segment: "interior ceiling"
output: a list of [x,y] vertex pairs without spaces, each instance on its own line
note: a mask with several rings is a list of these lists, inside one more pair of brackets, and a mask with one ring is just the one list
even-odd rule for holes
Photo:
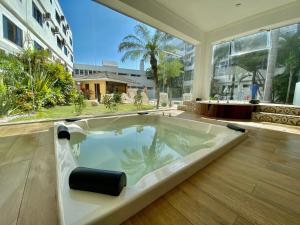
[[[203,31],[210,31],[251,16],[294,2],[298,1],[300,0],[154,0],[158,3],[164,6],[172,12],[178,16],[184,19],[188,22],[199,28]],[[236,4],[240,3],[241,5],[237,7]]]

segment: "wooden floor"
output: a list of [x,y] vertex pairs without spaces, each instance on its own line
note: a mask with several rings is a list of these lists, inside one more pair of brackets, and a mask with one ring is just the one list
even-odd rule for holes
[[[272,225],[279,224],[285,225],[292,224],[300,224],[300,136],[292,133],[286,133],[256,128],[249,128],[249,138],[172,190],[124,223],[128,225],[193,224],[233,224],[237,225],[260,224]],[[57,216],[55,190],[55,169],[53,147],[53,137],[52,132],[36,132],[32,134],[28,134],[22,137],[9,136],[0,139],[0,224],[6,225],[11,224],[49,224],[53,225],[57,224]],[[180,116],[195,119],[200,119],[189,114]],[[33,150],[27,146],[34,146]]]

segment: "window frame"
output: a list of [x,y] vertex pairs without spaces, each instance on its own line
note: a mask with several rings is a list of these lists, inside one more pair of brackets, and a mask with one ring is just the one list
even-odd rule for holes
[[42,28],[43,26],[43,15],[39,8],[37,6],[34,2],[33,0],[32,2],[32,15],[33,17]]
[[[2,18],[3,20],[3,38],[9,41],[22,48],[23,48],[24,45],[23,40],[23,30],[19,27],[7,17],[4,14]],[[10,33],[10,29],[14,29],[13,30],[12,34]],[[6,25],[8,26],[5,26]]]

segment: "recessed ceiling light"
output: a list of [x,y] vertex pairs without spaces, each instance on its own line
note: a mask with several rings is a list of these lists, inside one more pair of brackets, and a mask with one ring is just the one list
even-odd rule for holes
[[237,7],[239,7],[243,4],[241,3],[236,3],[235,6]]

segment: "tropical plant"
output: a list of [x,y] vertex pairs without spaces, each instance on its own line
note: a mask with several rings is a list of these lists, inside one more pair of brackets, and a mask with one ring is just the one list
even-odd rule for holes
[[65,67],[59,63],[50,60],[50,53],[45,50],[36,50],[28,49],[16,55],[6,54],[4,52],[0,52],[0,90],[2,99],[6,99],[2,90],[15,98],[9,99],[10,104],[6,101],[5,106],[10,105],[9,113],[20,113],[28,111],[37,110],[41,109],[41,107],[52,107],[56,105],[62,105],[69,104],[73,101],[76,91],[72,77],[70,73],[66,71]]
[[160,51],[169,51],[174,49],[174,46],[167,44],[173,37],[166,33],[157,30],[152,34],[147,26],[140,24],[135,26],[135,30],[134,34],[127,35],[122,41],[119,45],[119,52],[124,52],[122,59],[123,62],[128,59],[133,60],[140,58],[150,61],[151,68],[154,80],[155,85],[157,102],[156,107],[157,109],[159,106],[159,101],[158,74],[158,56]]
[[117,109],[117,104],[116,104],[112,95],[104,95],[104,96],[102,101],[106,108],[113,112],[114,111],[118,110]]
[[62,102],[57,104],[59,105],[64,105],[64,104],[68,105],[72,103],[72,100],[76,94],[77,91],[74,85],[74,81],[71,74],[67,71],[63,65],[55,62],[56,63],[52,63],[46,64],[45,68],[48,74],[56,81],[53,87],[56,91],[57,92],[59,91],[63,96],[65,101],[60,101]]
[[75,112],[79,115],[81,114],[83,110],[86,106],[84,95],[80,92],[78,92],[74,99]]
[[17,107],[14,103],[14,96],[7,92],[1,92],[0,90],[0,117],[6,116],[11,114],[13,111],[17,109]]
[[116,104],[121,104],[122,102],[122,98],[121,93],[117,92],[116,91],[113,95],[113,99]]
[[141,92],[142,92],[141,90],[137,90],[137,93],[134,97],[134,104],[137,108],[137,110],[140,110],[142,107],[142,96]]

